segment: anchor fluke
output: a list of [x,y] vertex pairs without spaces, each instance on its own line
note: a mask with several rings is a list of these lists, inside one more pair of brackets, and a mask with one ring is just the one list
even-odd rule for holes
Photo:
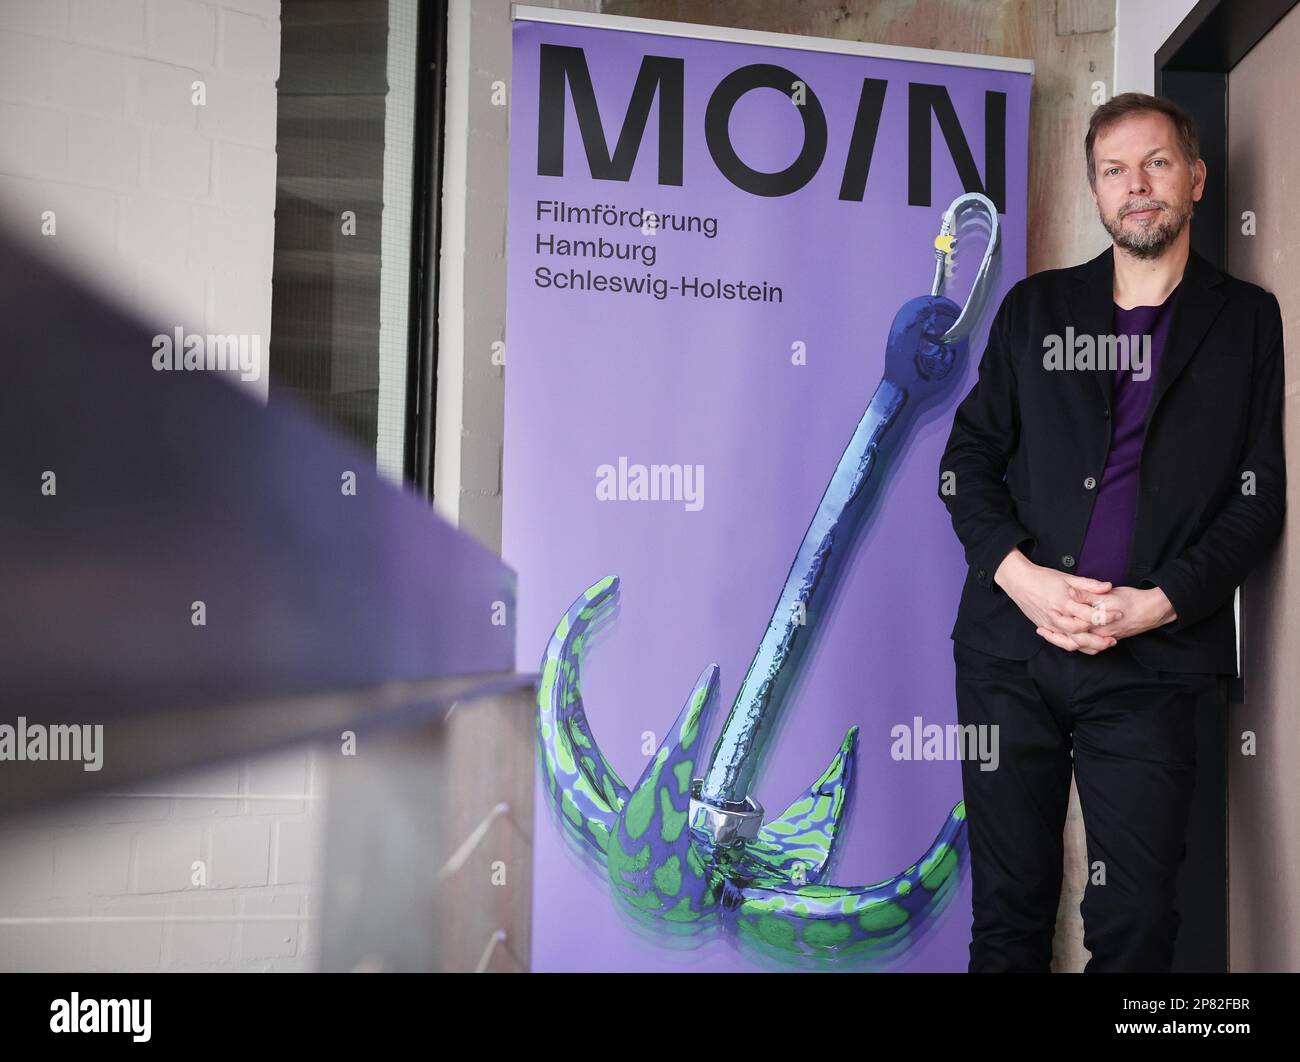
[[722,884],[693,842],[688,822],[692,779],[704,745],[703,736],[718,702],[719,668],[712,664],[701,673],[685,705],[618,814],[608,850],[608,876],[614,895],[635,912],[663,923],[680,935],[695,933],[718,920],[718,895]]
[[734,907],[737,936],[766,954],[783,959],[839,960],[844,959],[883,960],[899,954],[951,899],[967,847],[967,837],[964,802],[956,804],[932,845],[919,861],[900,874],[877,884],[854,887],[815,885],[775,887],[757,884],[735,886],[729,882],[723,905]]
[[630,793],[598,747],[586,718],[581,691],[581,662],[588,637],[612,611],[618,600],[619,579],[609,575],[588,587],[560,618],[541,661],[538,691],[537,751],[545,795],[566,837],[592,858],[603,865],[610,835],[620,810]]
[[827,870],[842,832],[842,821],[852,793],[859,728],[853,725],[849,730],[826,769],[783,813],[760,828],[755,839],[734,856],[729,868],[736,881],[774,886],[817,884]]

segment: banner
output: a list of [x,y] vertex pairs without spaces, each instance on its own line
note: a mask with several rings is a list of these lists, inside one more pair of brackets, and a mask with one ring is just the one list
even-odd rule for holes
[[537,971],[966,970],[971,919],[960,758],[996,759],[996,748],[962,747],[956,725],[951,630],[967,566],[939,494],[939,461],[956,405],[974,383],[989,324],[1007,288],[1024,274],[1030,62],[516,7],[510,115],[503,557],[518,573],[518,669],[539,672],[531,965]]

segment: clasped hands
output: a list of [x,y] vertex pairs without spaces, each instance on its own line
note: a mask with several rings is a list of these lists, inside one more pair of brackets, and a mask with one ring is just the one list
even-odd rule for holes
[[1176,619],[1176,612],[1161,588],[1140,589],[1074,575],[1035,564],[1016,547],[1006,556],[995,573],[994,580],[1036,626],[1039,636],[1063,649],[1094,655],[1114,646],[1120,639],[1142,633]]

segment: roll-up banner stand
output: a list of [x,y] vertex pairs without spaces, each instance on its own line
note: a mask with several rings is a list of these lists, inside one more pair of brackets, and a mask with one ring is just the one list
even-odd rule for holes
[[503,559],[518,572],[518,668],[539,673],[531,963],[535,971],[966,970],[972,914],[960,761],[996,765],[996,742],[957,731],[951,631],[967,566],[941,498],[939,461],[956,406],[974,383],[990,323],[1007,289],[1025,274],[1028,116],[1033,63],[1019,60],[515,6],[510,114],[507,337],[503,474]]

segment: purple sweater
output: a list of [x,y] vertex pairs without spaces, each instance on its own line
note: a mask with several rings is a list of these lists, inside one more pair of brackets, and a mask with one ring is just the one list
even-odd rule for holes
[[1137,306],[1127,310],[1114,305],[1114,333],[1119,336],[1129,336],[1130,351],[1146,343],[1140,337],[1150,334],[1150,363],[1142,379],[1134,379],[1132,369],[1117,367],[1113,381],[1111,408],[1113,423],[1111,446],[1103,474],[1096,488],[1097,496],[1075,571],[1076,575],[1109,581],[1114,585],[1132,585],[1125,582],[1138,501],[1140,459],[1147,413],[1179,288],[1179,284],[1161,306]]

